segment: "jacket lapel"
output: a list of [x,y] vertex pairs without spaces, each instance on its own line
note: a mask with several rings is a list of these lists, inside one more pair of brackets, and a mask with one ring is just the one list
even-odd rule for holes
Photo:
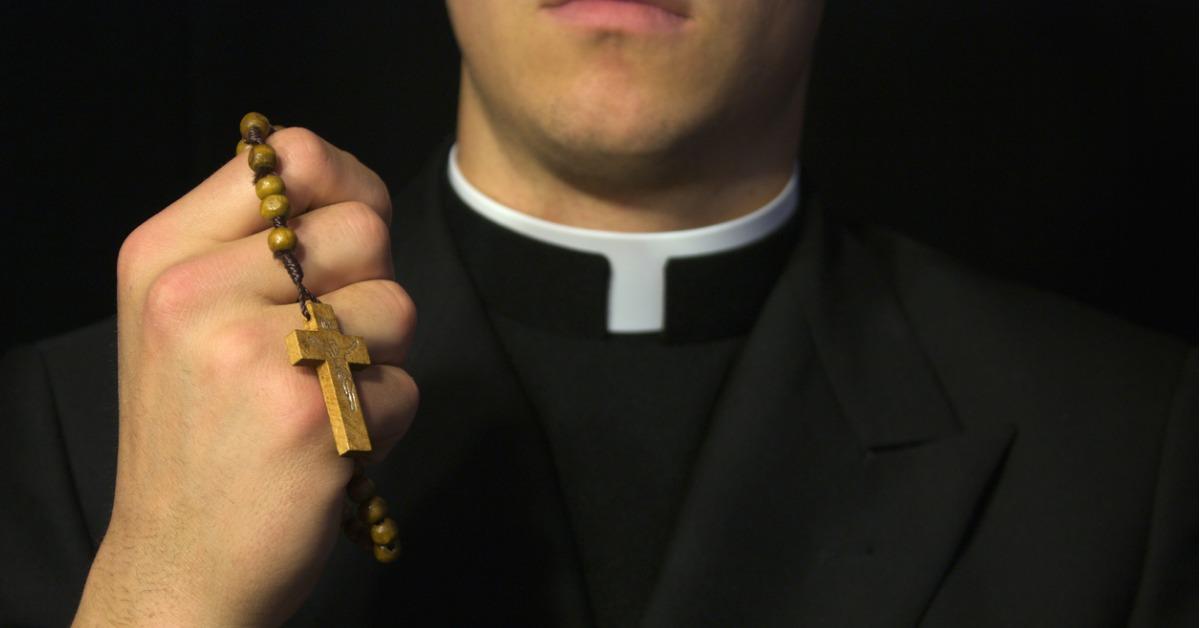
[[809,205],[803,238],[745,346],[717,406],[646,617],[647,626],[794,625],[911,626],[917,622],[965,539],[1012,437],[1011,428],[976,433],[962,430],[896,299],[866,249],[855,239],[825,226],[819,208]]

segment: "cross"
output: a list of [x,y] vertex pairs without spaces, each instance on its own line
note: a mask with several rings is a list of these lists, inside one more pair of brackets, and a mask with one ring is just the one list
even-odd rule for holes
[[361,404],[351,373],[351,368],[360,369],[371,363],[363,338],[343,335],[332,307],[328,304],[308,302],[310,316],[303,330],[294,330],[286,339],[289,358],[292,365],[316,367],[339,456],[371,452],[371,445],[363,416]]

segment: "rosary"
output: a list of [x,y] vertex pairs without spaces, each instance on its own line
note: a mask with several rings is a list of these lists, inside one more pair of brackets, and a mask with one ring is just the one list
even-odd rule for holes
[[354,456],[354,473],[346,488],[347,502],[343,512],[343,530],[351,541],[370,550],[379,563],[393,562],[400,553],[397,524],[387,514],[387,504],[376,492],[375,485],[365,474],[365,455],[371,451],[371,445],[351,369],[361,369],[371,363],[363,338],[343,335],[332,307],[319,301],[303,284],[303,271],[293,252],[297,242],[295,232],[285,225],[290,207],[283,180],[276,174],[277,156],[274,149],[264,141],[274,131],[282,127],[271,125],[266,117],[252,111],[243,117],[240,124],[241,139],[237,145],[237,154],[247,151],[256,194],[260,201],[260,215],[272,225],[267,237],[269,248],[282,263],[298,291],[298,301],[306,328],[295,330],[285,338],[291,364],[316,368],[339,456]]

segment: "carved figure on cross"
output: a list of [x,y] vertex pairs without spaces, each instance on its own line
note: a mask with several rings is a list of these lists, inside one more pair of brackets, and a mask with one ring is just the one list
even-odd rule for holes
[[303,330],[293,330],[286,339],[291,364],[316,368],[339,455],[360,454],[372,451],[370,442],[351,371],[371,364],[365,343],[362,338],[343,334],[332,307],[328,304],[308,302],[310,317]]

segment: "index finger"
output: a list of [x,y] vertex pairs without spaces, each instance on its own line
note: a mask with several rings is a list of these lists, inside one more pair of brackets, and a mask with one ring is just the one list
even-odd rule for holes
[[[348,152],[339,149],[307,129],[290,127],[272,134],[267,140],[278,155],[277,173],[283,179],[293,216],[308,209],[348,201],[356,201],[368,205],[390,224],[391,212],[390,196],[381,178]],[[202,246],[216,242],[230,242],[260,231],[268,226],[257,210],[261,201],[254,192],[254,175],[248,165],[246,152],[241,152],[198,186],[150,220],[173,234],[185,234]]]

